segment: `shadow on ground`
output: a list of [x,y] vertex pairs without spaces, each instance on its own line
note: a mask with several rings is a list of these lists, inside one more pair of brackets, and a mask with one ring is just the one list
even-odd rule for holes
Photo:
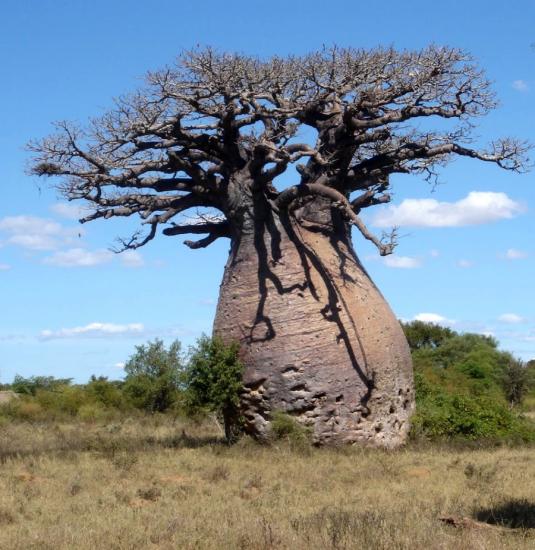
[[529,501],[525,499],[514,499],[489,508],[481,509],[475,512],[474,518],[479,521],[494,525],[511,528],[535,529],[535,503]]

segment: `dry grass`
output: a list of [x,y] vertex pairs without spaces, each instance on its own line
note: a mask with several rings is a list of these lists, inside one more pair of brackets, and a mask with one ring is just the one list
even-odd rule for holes
[[[0,429],[0,549],[138,549],[142,548],[295,549],[321,548],[410,549],[518,549],[535,547],[535,533],[519,526],[535,526],[535,463],[532,449],[458,450],[441,448],[407,449],[392,453],[358,449],[293,449],[283,443],[265,448],[245,440],[230,448],[219,442],[214,427],[186,425],[165,418],[108,425],[52,425],[4,424]],[[490,523],[465,522],[464,527],[454,527],[438,520],[442,516],[469,517]],[[491,523],[513,528],[494,527]]]

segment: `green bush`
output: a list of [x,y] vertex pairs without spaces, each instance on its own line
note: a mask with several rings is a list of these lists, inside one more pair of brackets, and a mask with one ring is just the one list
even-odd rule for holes
[[120,389],[120,383],[109,382],[104,377],[98,378],[92,377],[87,385],[72,385],[70,379],[55,379],[51,377],[35,377],[26,379],[16,376],[14,384],[10,387],[18,389],[22,398],[12,401],[1,408],[2,417],[14,420],[31,421],[40,421],[63,420],[74,417],[90,420],[97,420],[107,418],[126,408],[126,400]]
[[287,413],[280,411],[274,411],[271,420],[271,439],[275,441],[279,440],[287,441],[293,448],[304,448],[310,445],[311,441],[311,434],[309,429],[302,425],[293,417]]
[[90,398],[82,386],[64,386],[58,387],[55,391],[41,390],[36,391],[35,401],[41,405],[43,409],[56,413],[56,417],[73,417],[77,415],[81,406],[90,402]]
[[126,397],[134,407],[153,413],[166,411],[178,400],[180,377],[183,370],[183,362],[180,342],[176,339],[167,350],[162,340],[157,339],[145,345],[137,346],[136,351],[127,362],[124,369],[126,374],[123,390]]
[[[502,440],[535,440],[535,426],[522,418],[510,407],[511,391],[523,392],[526,387],[518,388],[525,370],[519,373],[511,370],[515,360],[510,353],[498,350],[496,341],[491,337],[475,334],[459,334],[451,330],[435,326],[427,332],[419,324],[415,328],[412,323],[403,326],[417,345],[411,347],[414,366],[416,397],[416,412],[412,421],[412,436],[429,438],[457,438],[471,440],[485,439]],[[428,338],[414,336],[415,330],[417,334],[433,334],[432,344],[421,344]]]
[[18,399],[20,400],[13,401],[1,407],[0,412],[4,418],[8,418],[10,420],[18,420],[30,422],[42,421],[46,418],[47,412],[40,404],[31,399]]
[[35,396],[38,390],[54,391],[59,388],[70,385],[72,381],[72,378],[64,379],[57,379],[51,376],[35,376],[28,378],[24,378],[20,375],[16,375],[10,389],[15,392],[22,395],[31,395]]
[[123,383],[118,381],[110,381],[105,377],[100,376],[98,378],[93,375],[85,388],[91,400],[108,408],[122,410],[126,409],[128,406],[124,393],[122,390]]
[[535,433],[532,427],[521,419],[504,404],[483,396],[456,395],[443,392],[438,392],[433,395],[417,400],[417,409],[412,421],[412,435],[433,438],[461,438],[473,440],[480,439],[494,439],[535,440]]
[[198,339],[196,347],[191,350],[190,358],[184,371],[182,379],[185,391],[184,404],[186,411],[190,414],[195,414],[202,410],[216,412],[223,420],[227,441],[234,441],[240,429],[239,395],[242,390],[242,378],[243,366],[238,357],[239,347],[236,342],[226,346],[220,338],[210,338],[204,335]]

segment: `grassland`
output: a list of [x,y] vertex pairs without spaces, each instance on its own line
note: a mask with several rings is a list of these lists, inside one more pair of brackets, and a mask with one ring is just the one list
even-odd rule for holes
[[[57,424],[4,423],[0,428],[0,549],[109,549],[170,548],[289,549],[325,548],[406,549],[518,549],[535,547],[535,535],[529,527],[535,527],[535,465],[532,448],[456,449],[446,446],[411,446],[393,453],[368,449],[316,449],[283,441],[263,447],[245,439],[231,448],[225,445],[215,424],[196,425],[158,416],[119,421],[112,424],[85,423]],[[462,525],[456,527],[439,520],[444,516],[477,520],[458,519]],[[510,525],[503,528],[486,522]]]

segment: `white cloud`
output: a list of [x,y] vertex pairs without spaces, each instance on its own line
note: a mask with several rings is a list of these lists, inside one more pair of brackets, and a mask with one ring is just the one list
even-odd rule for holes
[[[99,249],[92,251],[81,248],[73,248],[57,252],[43,259],[44,264],[60,267],[92,267],[112,262],[116,255],[109,250],[103,249]],[[134,268],[141,267],[145,265],[143,258],[139,252],[130,250],[122,253],[119,256],[121,263],[124,267]]]
[[94,251],[90,251],[80,248],[73,248],[65,251],[57,252],[43,260],[43,263],[50,265],[61,267],[91,267],[110,262],[113,258],[113,253],[105,249],[99,249]]
[[123,362],[118,362],[113,365],[114,368],[123,369],[125,367],[125,363]]
[[90,210],[82,205],[71,203],[56,203],[50,206],[50,210],[59,216],[68,219],[74,220],[78,220],[86,215]]
[[498,317],[498,320],[505,323],[512,324],[516,324],[525,322],[527,320],[522,317],[516,314],[512,313],[504,313]]
[[144,333],[144,324],[136,323],[122,325],[118,324],[94,322],[82,327],[64,328],[55,331],[51,330],[42,330],[39,337],[44,340],[72,338],[99,338],[129,336],[138,336]]
[[434,258],[436,258],[440,256],[440,252],[438,250],[434,249],[433,248],[430,252],[430,256]]
[[514,80],[512,83],[512,87],[516,90],[520,92],[526,92],[530,89],[529,88],[528,84],[523,80],[521,79],[517,79],[519,80]]
[[141,254],[135,250],[127,250],[123,252],[119,256],[123,266],[133,268],[143,267],[145,264],[144,260]]
[[74,228],[65,228],[59,223],[53,220],[31,216],[20,215],[18,216],[11,216],[0,219],[0,231],[9,234],[4,244],[9,244],[32,250],[54,250],[58,248],[62,245],[72,241],[73,237],[81,231]]
[[412,269],[421,267],[422,263],[420,259],[412,257],[404,256],[391,255],[383,257],[383,263],[388,267],[393,268]]
[[52,220],[48,220],[44,218],[40,218],[31,216],[20,215],[18,216],[10,216],[0,219],[0,230],[16,234],[27,233],[42,233],[56,235],[62,232],[62,226],[58,223]]
[[440,324],[445,325],[452,325],[457,322],[454,320],[448,319],[441,315],[434,313],[418,313],[413,319],[417,321],[428,323]]
[[464,259],[461,259],[457,261],[456,265],[461,268],[469,268],[473,266],[474,264],[472,261]]
[[374,225],[380,227],[403,226],[438,227],[455,227],[488,223],[504,219],[510,219],[526,210],[524,205],[509,198],[504,192],[482,192],[472,191],[464,198],[456,202],[440,202],[434,199],[405,199],[398,205],[392,205],[384,208],[378,212],[373,221]]
[[9,264],[1,263],[0,264],[0,271],[6,271],[11,269],[11,266]]
[[511,260],[524,259],[528,257],[528,253],[524,251],[512,248],[511,248],[506,251],[506,252],[504,256],[506,260]]
[[55,250],[60,244],[57,239],[47,235],[30,234],[24,235],[20,234],[18,235],[14,235],[7,240],[8,244],[19,246],[26,249],[35,250]]

